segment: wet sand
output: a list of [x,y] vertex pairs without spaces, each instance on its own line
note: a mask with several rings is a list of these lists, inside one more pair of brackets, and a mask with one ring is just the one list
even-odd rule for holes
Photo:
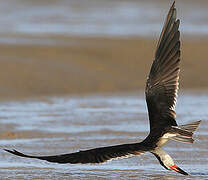
[[[156,46],[157,39],[145,38],[101,38],[97,37],[91,38],[83,37],[51,37],[56,44],[52,45],[42,44],[44,45],[25,44],[17,45],[0,45],[1,54],[0,61],[0,95],[1,99],[9,99],[50,95],[57,95],[87,93],[106,92],[134,91],[139,89],[143,90],[145,86],[145,82],[153,59]],[[195,89],[208,88],[208,83],[206,74],[208,66],[207,54],[208,44],[208,39],[197,37],[199,38],[186,38],[182,39],[182,58],[181,65],[180,88],[191,88]],[[50,37],[44,37],[40,40],[47,42]],[[38,37],[30,37],[31,42]]]

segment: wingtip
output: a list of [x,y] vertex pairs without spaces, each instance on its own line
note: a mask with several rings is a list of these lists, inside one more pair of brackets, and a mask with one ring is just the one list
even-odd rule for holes
[[175,5],[175,1],[173,1],[173,3],[171,7],[170,6],[170,10],[168,11],[173,13],[173,18],[174,16],[175,20],[177,15]]
[[4,151],[9,152],[12,150],[4,149],[3,148]]
[[14,149],[10,150],[8,149],[2,149],[5,151],[13,154],[17,151]]
[[173,8],[171,9],[175,8],[175,1],[173,1],[171,8]]

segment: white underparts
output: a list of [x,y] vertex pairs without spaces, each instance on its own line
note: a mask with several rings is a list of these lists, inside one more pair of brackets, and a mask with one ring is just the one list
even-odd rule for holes
[[170,133],[165,133],[159,140],[157,143],[157,146],[160,147],[167,143],[170,138],[177,136],[176,134]]

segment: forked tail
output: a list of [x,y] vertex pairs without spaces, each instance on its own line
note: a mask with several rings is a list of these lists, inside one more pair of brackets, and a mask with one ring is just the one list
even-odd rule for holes
[[171,131],[175,133],[173,134],[177,135],[170,138],[170,139],[183,142],[192,143],[194,142],[193,135],[194,132],[198,127],[201,121],[195,121],[197,122],[193,122],[185,125],[176,126],[172,126],[172,127]]

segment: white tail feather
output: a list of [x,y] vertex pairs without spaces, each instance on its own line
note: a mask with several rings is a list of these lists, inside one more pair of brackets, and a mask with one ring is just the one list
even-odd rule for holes
[[194,141],[193,137],[193,133],[198,127],[201,121],[195,121],[197,122],[193,122],[185,125],[175,126],[172,127],[171,131],[173,131],[176,136],[170,137],[170,139],[178,141],[183,142],[193,143]]
[[197,121],[184,125],[177,126],[181,129],[184,130],[191,132],[194,132],[198,127],[201,121]]

